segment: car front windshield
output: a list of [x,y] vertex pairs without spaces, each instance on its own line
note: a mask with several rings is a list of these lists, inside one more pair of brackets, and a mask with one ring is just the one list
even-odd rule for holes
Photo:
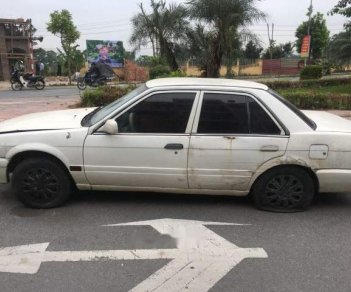
[[112,113],[113,112],[118,108],[146,90],[149,88],[144,84],[144,85],[138,87],[132,91],[122,97],[111,103],[103,107],[98,110],[90,117],[89,121],[88,126],[90,126],[100,121],[105,117]]

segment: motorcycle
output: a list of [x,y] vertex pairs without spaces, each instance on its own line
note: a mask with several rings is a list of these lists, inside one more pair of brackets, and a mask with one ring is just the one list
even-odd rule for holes
[[26,88],[34,88],[38,90],[41,90],[45,88],[45,82],[43,77],[41,76],[33,76],[32,74],[28,73],[24,74],[19,71],[21,70],[16,69],[12,74],[12,76],[10,80],[12,90],[21,90],[25,87]]
[[96,87],[106,85],[106,83],[112,79],[112,78],[104,76],[98,77],[97,77],[92,74],[86,73],[84,77],[79,77],[77,81],[77,87],[81,90],[85,90],[87,86]]
[[109,65],[102,62],[93,62],[89,70],[84,76],[85,77],[78,78],[77,82],[77,86],[80,90],[84,90],[87,86],[96,87],[106,85],[108,81],[109,82],[111,81],[117,76]]

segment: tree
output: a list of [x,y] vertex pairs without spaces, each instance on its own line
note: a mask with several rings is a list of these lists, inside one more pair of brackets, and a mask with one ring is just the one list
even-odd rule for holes
[[262,56],[263,59],[270,59],[271,57],[271,52],[272,54],[272,58],[274,59],[278,59],[282,58],[291,57],[293,54],[293,49],[294,47],[292,43],[290,42],[288,42],[284,44],[275,45],[275,43],[273,43],[271,47],[266,49]]
[[[340,0],[337,5],[334,6],[330,13],[331,15],[335,14],[339,14],[348,18],[350,18],[351,16],[351,0]],[[344,25],[346,29],[351,29],[351,21],[348,22],[348,23]]]
[[[335,35],[331,38],[329,46],[327,51],[328,59],[333,62],[337,65],[350,65],[351,61],[351,21],[347,22],[349,23],[344,24],[345,31]],[[339,14],[349,18],[351,18],[351,0],[340,0],[336,6],[330,11],[330,14]]]
[[56,74],[57,66],[57,62],[58,62],[57,58],[57,54],[55,51],[42,49],[43,48],[33,49],[34,58],[35,60],[43,62],[43,63],[45,66],[45,74],[50,74],[48,75],[55,74]]
[[140,66],[151,67],[159,65],[163,65],[167,66],[167,63],[159,57],[155,57],[146,55],[141,55],[136,61],[136,63]]
[[350,65],[351,63],[351,29],[347,29],[347,30],[336,35],[332,37],[328,46],[327,53],[327,57],[329,61],[339,66],[346,65]]
[[261,54],[263,50],[263,48],[259,45],[254,42],[255,41],[250,40],[246,45],[244,52],[244,56],[245,58],[254,60],[255,59],[259,59]]
[[202,25],[198,24],[193,28],[189,28],[187,31],[187,42],[186,42],[189,53],[191,56],[191,61],[199,67],[202,73],[202,77],[205,77],[209,76],[208,71],[208,61],[210,54],[211,56],[211,51],[208,45],[213,42],[216,36],[209,31],[205,30],[207,29]]
[[72,62],[76,49],[78,45],[74,45],[79,38],[80,37],[80,33],[77,29],[72,20],[71,13],[65,9],[60,12],[56,11],[50,14],[50,20],[47,26],[47,30],[60,38],[62,48],[66,59],[69,81],[71,85],[72,66]]
[[231,57],[231,54],[242,44],[237,40],[240,40],[240,34],[239,29],[252,24],[256,21],[262,20],[266,15],[254,6],[256,0],[223,0],[219,1],[207,0],[189,0],[189,11],[191,16],[199,21],[200,25],[200,29],[202,24],[203,35],[203,41],[207,43],[202,45],[207,46],[206,67],[207,77],[219,77],[219,73],[224,56]]
[[297,39],[296,43],[296,47],[299,53],[300,52],[304,36],[308,35],[308,28],[310,24],[311,43],[310,48],[310,56],[314,59],[320,59],[325,48],[328,42],[330,33],[326,25],[326,21],[323,14],[318,13],[311,17],[311,21],[306,21],[299,25],[296,31],[295,35]]
[[176,55],[175,50],[176,46],[176,42],[184,38],[186,27],[188,26],[187,11],[183,5],[172,4],[167,7],[165,1],[161,0],[159,1],[151,0],[152,13],[148,14],[145,10],[142,4],[140,4],[140,8],[141,12],[132,18],[133,33],[130,39],[130,43],[136,46],[136,50],[145,45],[150,41],[153,47],[154,56],[158,55],[166,60],[170,68],[174,71],[179,70],[179,65],[176,59]]

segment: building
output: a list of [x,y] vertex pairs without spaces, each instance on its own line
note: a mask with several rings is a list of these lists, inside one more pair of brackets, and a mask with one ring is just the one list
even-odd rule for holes
[[25,19],[0,19],[0,81],[9,80],[10,78],[13,67],[17,61],[22,60],[25,65],[25,72],[33,72],[33,62],[32,35],[33,35],[31,19],[23,20]]

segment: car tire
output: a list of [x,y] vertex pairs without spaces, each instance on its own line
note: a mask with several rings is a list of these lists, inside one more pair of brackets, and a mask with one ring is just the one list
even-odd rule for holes
[[12,182],[12,187],[19,200],[27,207],[45,209],[57,207],[66,202],[72,193],[72,182],[66,170],[60,165],[52,160],[45,158],[33,158],[22,161],[15,169],[11,180]]
[[315,188],[313,180],[308,172],[302,168],[288,166],[283,167],[277,167],[265,173],[258,178],[253,187],[251,194],[256,207],[262,210],[276,212],[297,212],[306,210],[310,205],[312,203],[315,192]]

